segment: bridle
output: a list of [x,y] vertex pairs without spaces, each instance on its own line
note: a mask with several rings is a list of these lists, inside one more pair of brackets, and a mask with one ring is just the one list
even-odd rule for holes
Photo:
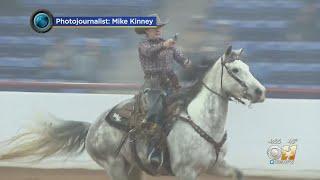
[[[244,81],[243,81],[230,70],[226,65],[227,61],[224,60],[222,55],[221,59],[220,57],[221,65],[221,71],[220,88],[223,92],[223,82],[224,68],[225,68],[228,74],[237,82],[238,82],[241,87],[243,87],[244,91],[243,89],[244,94],[247,94],[248,88],[248,87]],[[242,100],[234,95],[226,92],[226,95],[221,94],[215,91],[210,88],[202,81],[202,85],[208,90],[212,93],[218,96],[223,99],[227,100],[227,101],[231,100],[232,101],[236,100],[237,101],[244,105],[246,105],[246,103]]]

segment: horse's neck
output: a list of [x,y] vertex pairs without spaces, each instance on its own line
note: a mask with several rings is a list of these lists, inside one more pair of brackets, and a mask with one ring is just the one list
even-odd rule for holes
[[[211,92],[203,86],[199,92],[196,96],[191,102],[188,107],[188,111],[192,119],[196,123],[209,134],[213,137],[219,138],[223,135],[227,112],[228,110],[228,101]],[[208,72],[204,78],[203,81],[209,88],[218,93],[222,94],[220,86],[220,80],[221,76],[220,74],[221,70],[220,61],[218,61]]]

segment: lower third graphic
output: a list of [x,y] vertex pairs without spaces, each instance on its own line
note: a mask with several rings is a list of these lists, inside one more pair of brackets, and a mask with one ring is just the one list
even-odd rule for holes
[[277,138],[276,139],[272,139],[270,140],[272,141],[268,142],[270,144],[267,150],[267,154],[270,159],[269,162],[269,164],[294,164],[295,159],[296,155],[297,147],[297,139],[289,139],[287,143],[286,144],[282,144],[281,139]]

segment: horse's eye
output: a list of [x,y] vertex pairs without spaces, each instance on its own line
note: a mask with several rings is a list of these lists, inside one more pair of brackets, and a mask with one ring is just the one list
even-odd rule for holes
[[235,68],[233,68],[232,71],[234,73],[238,73],[239,71],[239,69]]

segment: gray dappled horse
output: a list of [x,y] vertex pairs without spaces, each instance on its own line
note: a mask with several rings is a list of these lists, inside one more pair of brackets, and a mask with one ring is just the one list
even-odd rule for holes
[[[203,173],[226,176],[232,176],[237,179],[242,179],[242,173],[237,169],[227,164],[224,159],[227,148],[224,143],[219,151],[209,141],[210,138],[218,142],[225,137],[225,125],[229,99],[231,97],[238,99],[244,98],[252,103],[263,102],[265,98],[265,87],[258,82],[249,71],[249,67],[239,59],[242,49],[236,51],[229,47],[227,51],[207,70],[203,78],[201,79],[192,87],[188,97],[192,99],[188,104],[186,109],[180,113],[177,120],[167,138],[168,147],[170,154],[172,172],[181,180],[196,180],[199,175]],[[25,157],[34,157],[38,159],[43,159],[52,155],[69,155],[75,153],[81,153],[85,148],[95,162],[104,168],[109,176],[114,180],[138,180],[142,179],[142,172],[137,166],[131,153],[129,143],[131,142],[126,141],[118,156],[115,156],[116,149],[125,133],[121,130],[109,125],[105,118],[109,114],[109,110],[100,116],[96,122],[92,124],[85,122],[57,120],[40,123],[37,128],[30,129],[30,131],[12,138],[9,142],[23,142],[14,146],[7,152],[0,157],[0,160],[7,160]],[[138,142],[138,155],[142,160],[146,160],[147,146],[141,142]],[[209,136],[205,138],[195,131],[195,128],[185,121],[187,119],[191,120]]]

